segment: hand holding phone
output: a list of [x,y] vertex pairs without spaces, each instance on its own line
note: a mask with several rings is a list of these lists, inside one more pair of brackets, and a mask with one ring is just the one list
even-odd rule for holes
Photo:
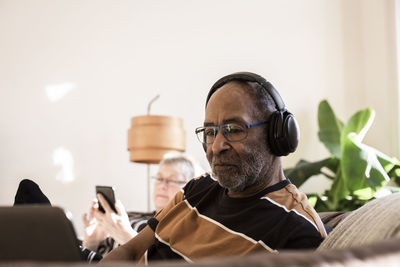
[[[99,194],[100,194],[104,197],[108,204],[115,213],[117,213],[115,206],[115,201],[116,203],[114,189],[112,186],[96,186],[96,195]],[[99,200],[99,210],[104,213],[105,213],[105,211],[100,202]]]

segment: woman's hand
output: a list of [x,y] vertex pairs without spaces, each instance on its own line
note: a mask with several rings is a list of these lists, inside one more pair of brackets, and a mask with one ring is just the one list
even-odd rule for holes
[[122,203],[118,200],[116,201],[115,206],[117,213],[112,210],[108,203],[105,199],[101,194],[97,194],[97,198],[98,198],[105,211],[105,213],[100,212],[99,209],[95,210],[94,215],[100,227],[110,236],[118,243],[121,245],[125,243],[134,237],[138,233],[132,229],[128,216]]
[[99,225],[95,217],[94,216],[95,211],[98,210],[98,204],[97,200],[93,200],[92,204],[90,208],[89,214],[85,213],[83,214],[82,219],[84,227],[84,237],[82,242],[82,246],[94,251],[96,251],[99,244],[99,243],[107,237],[107,235]]

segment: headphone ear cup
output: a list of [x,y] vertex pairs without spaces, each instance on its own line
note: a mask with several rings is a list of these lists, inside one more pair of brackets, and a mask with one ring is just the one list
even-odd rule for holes
[[299,141],[300,136],[300,132],[298,124],[294,116],[289,112],[288,111],[286,116],[285,114],[284,124],[283,127],[284,131],[284,135],[283,142],[285,154],[284,155],[294,152],[297,148]]
[[282,112],[277,111],[270,115],[268,133],[267,137],[267,141],[270,147],[272,153],[277,156],[285,156],[295,151],[297,147],[299,139],[299,130],[298,125],[294,117],[290,112],[286,111]]
[[269,125],[267,138],[267,142],[269,145],[271,153],[275,155],[279,155],[279,148],[277,144],[277,138],[278,126],[276,125],[280,124],[279,121],[281,116],[280,112],[276,111],[275,112],[271,114],[268,123],[269,121]]

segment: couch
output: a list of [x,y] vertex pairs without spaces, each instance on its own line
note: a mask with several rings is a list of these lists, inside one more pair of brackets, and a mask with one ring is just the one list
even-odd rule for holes
[[[217,266],[277,266],[281,267],[286,266],[386,266],[400,266],[400,194],[396,193],[370,202],[355,211],[347,212],[336,212],[320,213],[321,218],[325,224],[333,229],[317,250],[282,251],[278,254],[257,253],[245,256],[234,256],[227,258],[215,258],[203,259],[191,264],[173,261],[155,263],[154,266],[202,266],[206,267]],[[24,266],[43,267],[50,266],[65,267],[72,266],[77,267],[88,266],[84,263],[54,263],[32,262],[2,262],[0,267]],[[102,266],[135,266],[136,264],[129,262],[115,262],[111,263],[98,263]]]

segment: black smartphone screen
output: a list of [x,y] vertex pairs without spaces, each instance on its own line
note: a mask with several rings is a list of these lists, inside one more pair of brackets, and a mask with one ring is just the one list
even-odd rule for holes
[[[117,212],[115,208],[115,197],[114,188],[110,186],[96,186],[96,194],[100,193],[101,194],[102,194],[108,203],[111,208],[112,208],[114,212]],[[104,210],[99,201],[99,210],[104,213],[106,211]]]

